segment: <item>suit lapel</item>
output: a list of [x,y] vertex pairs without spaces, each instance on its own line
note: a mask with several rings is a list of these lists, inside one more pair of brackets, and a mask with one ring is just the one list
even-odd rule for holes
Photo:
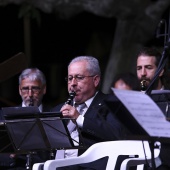
[[96,95],[87,111],[86,110],[85,117],[87,116],[89,117],[93,117],[94,114],[93,113],[97,111],[102,107],[104,103],[104,99],[106,96],[107,95],[103,94],[100,90],[97,95]]

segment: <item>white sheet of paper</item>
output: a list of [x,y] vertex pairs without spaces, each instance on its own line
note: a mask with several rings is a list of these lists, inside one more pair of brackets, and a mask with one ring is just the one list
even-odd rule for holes
[[137,121],[145,130],[151,137],[170,137],[170,122],[166,120],[166,119],[160,108],[157,105],[147,94],[138,91],[124,90],[120,90],[112,88],[112,90],[114,93],[118,98],[124,105],[131,114]]

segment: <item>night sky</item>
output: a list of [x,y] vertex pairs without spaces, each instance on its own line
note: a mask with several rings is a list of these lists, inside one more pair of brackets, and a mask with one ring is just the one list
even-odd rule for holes
[[[31,20],[31,62],[30,67],[37,67],[42,70],[45,74],[47,79],[47,94],[44,99],[49,103],[56,103],[62,100],[66,100],[67,95],[68,97],[66,83],[64,78],[67,74],[67,65],[72,58],[79,55],[93,55],[96,57],[99,57],[99,61],[104,65],[103,68],[105,67],[112,41],[114,35],[114,31],[116,22],[114,18],[105,18],[101,17],[88,13],[82,13],[72,18],[68,19],[61,19],[57,18],[54,14],[47,14],[42,12],[38,10],[40,15],[40,25],[35,18]],[[23,19],[18,17],[20,9],[20,6],[13,5],[9,5],[5,7],[0,7],[0,20],[1,24],[0,31],[0,61],[2,62],[20,52],[24,52],[24,34]],[[4,98],[17,104],[21,103],[20,97],[18,93],[18,73],[8,80],[1,82],[1,96]],[[90,48],[94,45],[92,39],[96,36],[104,43],[100,46],[105,50]],[[104,56],[103,59],[99,56],[95,56],[97,54]]]
[[[31,62],[30,67],[37,67],[43,71],[47,79],[47,93],[44,99],[47,103],[57,104],[59,102],[66,100],[68,96],[66,83],[64,78],[67,74],[67,65],[72,58],[79,55],[92,55],[98,58],[100,63],[102,72],[104,73],[112,44],[116,22],[115,18],[108,18],[96,16],[90,13],[85,12],[68,19],[58,19],[55,14],[48,14],[38,10],[40,17],[40,23],[35,19],[31,19]],[[19,18],[20,6],[14,5],[9,5],[4,7],[0,7],[0,63],[20,52],[24,52],[24,35],[23,18]],[[14,76],[0,84],[1,98],[11,102],[15,105],[20,103],[21,101],[18,91],[18,78],[19,74],[14,74]],[[163,38],[154,39],[147,43],[150,44],[154,44],[163,46]],[[163,17],[168,16],[169,12],[166,12]],[[2,105],[4,104],[1,99]]]

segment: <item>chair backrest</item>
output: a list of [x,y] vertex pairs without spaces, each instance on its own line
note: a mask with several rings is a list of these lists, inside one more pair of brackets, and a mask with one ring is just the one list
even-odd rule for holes
[[[144,170],[144,165],[146,164],[151,167],[154,167],[153,162],[155,165],[158,159],[159,161],[159,156],[161,147],[161,143],[157,141],[158,142],[154,142],[154,146],[151,147],[153,147],[152,150],[152,154],[150,150],[146,151],[146,153],[144,157],[132,158],[128,158],[122,161],[124,162],[121,163],[120,170],[129,170],[129,168],[133,166],[137,166],[137,170]],[[146,158],[147,155],[147,160]]]
[[143,158],[149,159],[151,158],[151,154],[149,145],[148,141],[130,140],[122,140],[120,141],[113,141],[103,142],[97,143],[93,145],[84,152],[81,156],[77,157],[64,159],[54,160],[49,160],[45,162],[44,166],[44,170],[54,170],[57,168],[55,167],[60,167],[78,164],[87,163],[91,162],[104,157],[108,156],[108,160],[106,168],[106,170],[114,170],[116,165],[117,159],[119,155],[124,155],[137,156]]

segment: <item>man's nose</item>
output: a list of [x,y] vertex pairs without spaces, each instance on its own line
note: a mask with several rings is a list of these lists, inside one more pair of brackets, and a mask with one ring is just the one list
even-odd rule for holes
[[146,70],[147,69],[143,68],[142,69],[141,75],[144,76],[146,76],[147,72],[146,74]]
[[28,92],[29,96],[33,96],[33,92],[32,89],[28,89],[30,90]]

